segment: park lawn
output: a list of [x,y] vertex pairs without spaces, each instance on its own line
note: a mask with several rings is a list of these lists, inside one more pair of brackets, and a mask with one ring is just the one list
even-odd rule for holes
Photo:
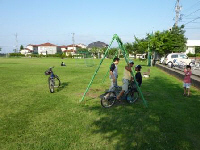
[[[101,108],[99,96],[109,87],[110,83],[108,76],[103,84],[102,81],[112,60],[106,59],[102,65],[92,85],[90,90],[82,103],[79,102],[89,82],[97,67],[100,60],[94,60],[95,67],[86,67],[85,60],[81,59],[66,59],[62,60],[57,58],[0,58],[0,144],[0,150],[15,149],[40,149],[48,150],[61,149],[75,150],[94,149],[142,149],[163,149],[170,150],[175,149],[179,150],[196,149],[200,149],[200,110],[200,91],[192,87],[192,97],[182,97],[183,91],[182,82],[174,77],[169,75],[155,67],[151,67],[151,77],[147,79],[143,79],[142,90],[145,98],[148,103],[148,108],[145,107],[141,98],[136,104],[130,105],[124,102],[109,109]],[[51,66],[55,66],[54,71],[60,78],[62,83],[61,86],[55,93],[51,94],[48,89],[47,77],[43,72]],[[119,67],[119,78],[118,82],[121,86],[121,79],[123,74],[124,60],[121,60]],[[145,62],[141,62],[137,60],[134,65],[140,64],[143,65],[142,71],[147,71],[148,68]],[[63,60],[66,63],[67,67],[61,67],[60,64]]]

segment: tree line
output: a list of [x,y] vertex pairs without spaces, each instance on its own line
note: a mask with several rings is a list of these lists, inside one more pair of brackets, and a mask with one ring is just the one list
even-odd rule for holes
[[[163,56],[169,53],[176,52],[184,52],[186,49],[186,45],[187,39],[185,36],[185,32],[183,24],[182,26],[178,27],[179,26],[174,26],[170,29],[169,30],[157,31],[154,33],[148,33],[145,38],[140,39],[136,37],[134,37],[134,42],[125,43],[124,45],[129,54],[143,54],[149,52],[147,51],[155,52],[161,56]],[[86,49],[82,49],[78,50],[79,52],[83,51],[91,54],[97,57],[99,53],[100,54],[104,54],[106,48],[97,48],[95,47],[90,50]],[[108,53],[108,56],[112,56],[111,57],[115,55],[118,48],[111,48]],[[197,47],[197,51],[199,50]]]

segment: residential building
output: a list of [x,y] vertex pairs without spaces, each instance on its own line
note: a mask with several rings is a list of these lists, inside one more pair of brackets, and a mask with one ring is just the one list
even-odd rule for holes
[[187,40],[187,45],[186,43],[187,49],[186,50],[186,54],[191,53],[191,54],[195,54],[195,47],[200,46],[200,40]]
[[61,46],[61,50],[66,53],[66,56],[70,55],[68,54],[75,55],[77,51],[77,50],[81,48],[80,46],[73,44],[75,45],[71,44],[73,45],[63,46]]
[[85,49],[86,47],[87,49],[87,46],[81,43],[77,44],[77,46],[78,46]]
[[33,52],[34,51],[28,48],[25,48],[21,50],[20,53],[23,54],[27,55],[28,54],[32,54]]
[[66,51],[67,50],[67,46],[63,45],[61,46],[60,47],[62,52]]
[[38,45],[38,54],[46,55],[47,54],[53,54],[60,53],[61,52],[61,48],[53,44],[49,43],[46,43]]
[[26,48],[32,50],[32,54],[33,53],[37,54],[38,52],[38,45],[34,45],[30,44],[29,45],[28,44]]

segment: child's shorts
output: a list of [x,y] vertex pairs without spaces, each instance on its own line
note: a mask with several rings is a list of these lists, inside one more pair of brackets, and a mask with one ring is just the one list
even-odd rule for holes
[[183,87],[186,88],[190,88],[191,84],[192,83],[183,83]]
[[123,82],[122,89],[123,90],[126,92],[128,90],[129,80],[127,79],[123,79],[122,82]]

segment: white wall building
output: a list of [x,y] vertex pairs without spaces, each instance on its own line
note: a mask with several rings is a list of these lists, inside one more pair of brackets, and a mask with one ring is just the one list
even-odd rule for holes
[[25,48],[21,50],[20,53],[25,55],[30,54],[34,53],[33,52],[33,50],[26,48]]
[[200,40],[187,40],[187,45],[186,43],[187,49],[186,50],[186,54],[191,53],[191,54],[195,54],[195,46],[200,46]]
[[87,46],[81,43],[77,44],[77,46],[79,46],[81,48],[86,48]]
[[74,44],[66,46],[61,46],[62,53],[63,52],[67,53],[66,54],[66,56],[70,55],[68,54],[75,55],[77,50],[81,48],[80,46],[76,45],[72,45]]
[[32,50],[33,53],[38,53],[38,45],[34,45],[31,44],[27,45],[26,49],[27,48],[29,49]]
[[60,46],[62,52],[66,51],[67,50],[67,46],[63,45],[64,46]]
[[38,45],[38,54],[46,55],[47,54],[55,54],[59,52],[60,52],[62,51],[58,48],[59,47],[55,45],[50,43],[46,43]]

